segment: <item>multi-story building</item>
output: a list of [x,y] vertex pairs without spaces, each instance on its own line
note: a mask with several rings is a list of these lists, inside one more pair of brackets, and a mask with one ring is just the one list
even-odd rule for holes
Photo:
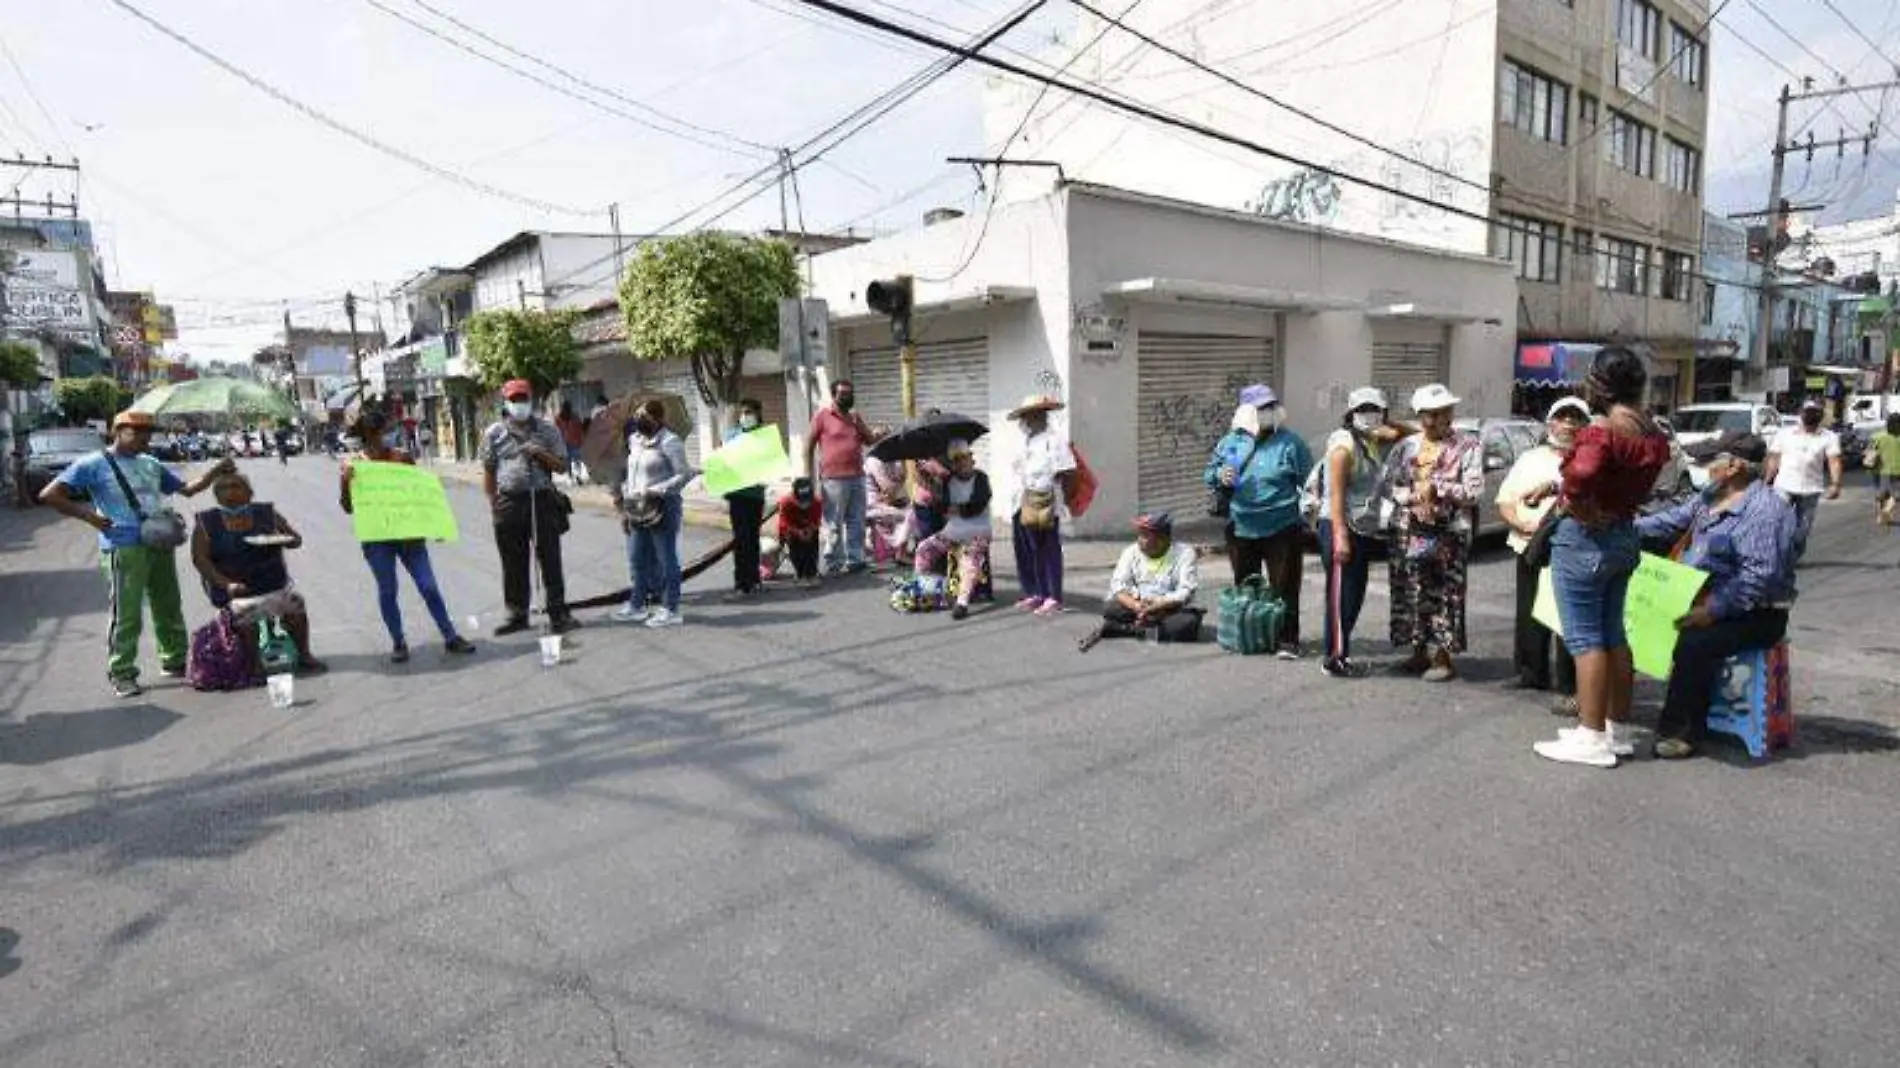
[[[1311,0],[1296,4],[1209,5],[1201,0],[1148,0],[1135,17],[1146,35],[1233,78],[1228,82],[1085,15],[1075,38],[1080,55],[1065,75],[1272,148],[1290,161],[1127,116],[1099,102],[1008,80],[994,84],[988,118],[991,152],[1059,163],[1067,176],[1418,244],[1507,258],[1519,277],[1517,336],[1547,355],[1554,341],[1579,354],[1611,341],[1641,344],[1656,358],[1653,402],[1666,406],[1692,398],[1703,168],[1710,68],[1708,43],[1696,33],[1710,14],[1705,0],[1446,0],[1432,3]],[[1010,167],[1001,179],[1005,199],[1046,188],[1044,172]],[[1520,376],[1551,386],[1576,375],[1570,367],[1519,368]],[[1520,407],[1542,398],[1520,390]]]

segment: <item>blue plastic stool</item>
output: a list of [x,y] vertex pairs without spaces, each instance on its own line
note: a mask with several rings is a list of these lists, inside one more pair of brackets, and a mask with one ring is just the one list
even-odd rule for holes
[[1790,646],[1784,641],[1768,649],[1746,650],[1730,658],[1723,664],[1707,719],[1708,729],[1740,738],[1753,759],[1766,759],[1773,750],[1791,745],[1795,733],[1790,681]]

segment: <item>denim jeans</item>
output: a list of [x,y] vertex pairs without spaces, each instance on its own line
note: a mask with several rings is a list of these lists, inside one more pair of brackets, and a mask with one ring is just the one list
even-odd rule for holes
[[1797,526],[1794,541],[1794,558],[1797,562],[1804,556],[1808,541],[1815,523],[1822,495],[1818,494],[1782,494],[1796,512]]
[[392,642],[398,645],[406,644],[399,601],[398,564],[408,571],[422,599],[444,640],[452,641],[457,634],[437,582],[426,545],[422,541],[364,542],[362,551],[377,585],[379,609]]
[[822,480],[823,514],[825,529],[825,564],[828,569],[837,569],[846,566],[860,566],[864,564],[866,489],[864,478],[860,477],[837,479],[826,478]]
[[1362,610],[1368,587],[1372,549],[1377,545],[1373,538],[1348,530],[1351,558],[1343,562],[1335,559],[1332,540],[1333,525],[1330,519],[1320,519],[1317,525],[1317,540],[1326,575],[1326,600],[1323,629],[1326,659],[1350,658],[1351,637]]
[[683,519],[683,502],[680,497],[669,495],[662,499],[662,520],[654,526],[634,529],[628,537],[629,560],[632,580],[630,603],[636,610],[643,609],[656,595],[668,611],[677,611],[680,603],[681,569],[678,552],[678,541]]
[[1640,544],[1633,522],[1624,522],[1597,529],[1588,528],[1574,519],[1562,519],[1551,539],[1551,577],[1566,646],[1574,657],[1594,652],[1624,648],[1628,645],[1624,624],[1625,603],[1629,581],[1640,560]]

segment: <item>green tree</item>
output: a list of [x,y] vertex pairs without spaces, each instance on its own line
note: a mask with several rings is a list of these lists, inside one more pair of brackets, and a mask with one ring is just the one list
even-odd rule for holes
[[677,238],[652,241],[641,246],[620,285],[619,299],[628,330],[628,344],[636,360],[689,360],[702,400],[725,411],[739,399],[744,353],[751,348],[775,348],[778,342],[780,299],[799,295],[799,277],[792,247],[782,242],[727,233],[701,232]]
[[41,378],[39,352],[36,347],[17,341],[0,341],[0,384],[27,387],[37,385]]
[[104,376],[92,376],[83,378],[61,378],[54,382],[53,390],[55,403],[69,423],[78,424],[94,419],[109,420],[120,410],[121,388],[114,379]]
[[466,321],[463,330],[469,354],[485,385],[492,390],[512,379],[525,379],[533,385],[537,396],[545,396],[580,372],[584,362],[572,328],[577,316],[569,311],[497,309],[476,313]]

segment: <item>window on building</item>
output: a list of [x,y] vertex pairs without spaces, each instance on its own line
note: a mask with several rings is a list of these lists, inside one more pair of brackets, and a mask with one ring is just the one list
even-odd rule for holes
[[1572,252],[1578,264],[1588,264],[1595,255],[1595,241],[1592,231],[1579,227],[1572,230]]
[[1701,323],[1705,326],[1713,326],[1715,317],[1715,305],[1717,297],[1717,290],[1714,282],[1704,282],[1702,289]]
[[1616,25],[1618,42],[1623,48],[1651,59],[1656,59],[1661,35],[1661,15],[1657,8],[1642,0],[1616,0]]
[[1647,296],[1651,249],[1647,245],[1607,236],[1598,238],[1596,261],[1596,284],[1600,289],[1642,296]]
[[1655,131],[1651,127],[1620,112],[1612,110],[1608,121],[1609,125],[1604,141],[1607,158],[1614,166],[1641,177],[1655,177]]
[[1665,136],[1665,182],[1670,187],[1684,193],[1695,194],[1699,188],[1700,154],[1697,149]]
[[1666,251],[1662,253],[1661,282],[1659,296],[1666,300],[1687,302],[1690,298],[1694,259],[1689,254]]
[[1578,120],[1580,129],[1586,131],[1594,130],[1597,125],[1599,117],[1599,101],[1593,94],[1579,92]]
[[1500,122],[1532,136],[1562,145],[1566,142],[1570,87],[1507,59],[1502,63],[1500,85]]
[[1672,22],[1670,43],[1671,71],[1677,80],[1687,85],[1700,88],[1704,85],[1706,58],[1706,46],[1691,30]]
[[1534,281],[1555,282],[1560,280],[1562,244],[1562,230],[1561,225],[1527,217],[1500,213],[1493,231],[1494,253],[1514,264],[1517,278]]

